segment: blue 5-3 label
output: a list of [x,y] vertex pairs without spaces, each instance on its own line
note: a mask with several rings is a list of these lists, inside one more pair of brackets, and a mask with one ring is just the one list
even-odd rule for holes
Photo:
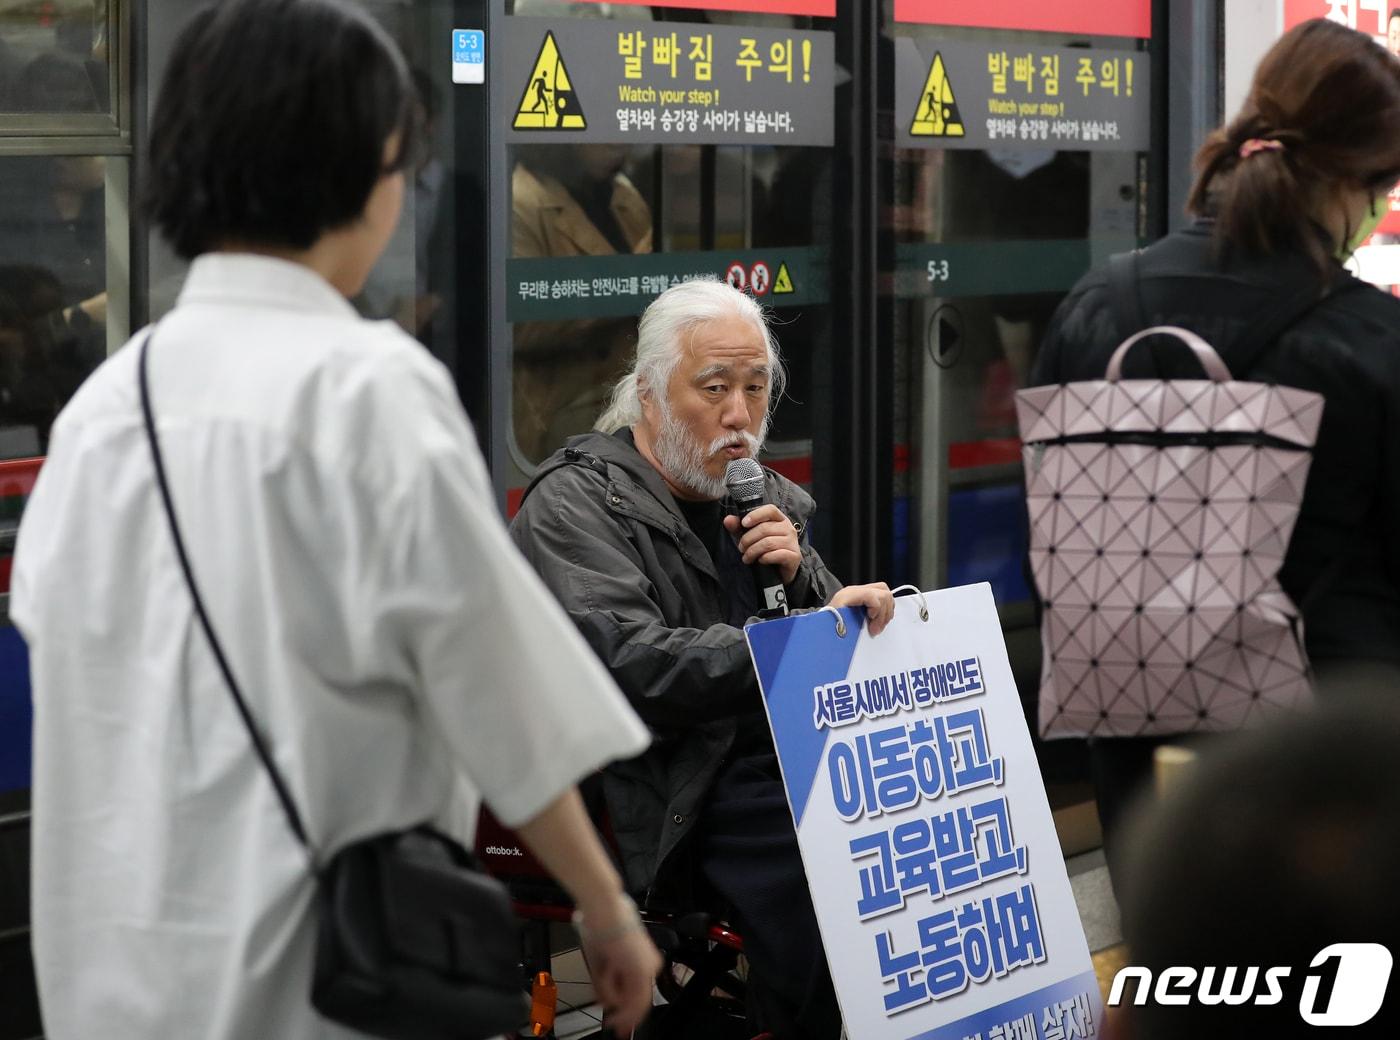
[[474,29],[454,29],[453,34],[452,62],[453,64],[453,83],[484,83],[485,47],[485,31]]

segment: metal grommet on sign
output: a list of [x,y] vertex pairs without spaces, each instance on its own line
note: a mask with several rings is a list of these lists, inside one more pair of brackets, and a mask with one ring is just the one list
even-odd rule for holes
[[927,622],[929,619],[929,613],[925,596],[917,586],[910,584],[906,584],[898,587],[893,590],[892,594],[897,597],[904,592],[909,592],[915,595],[919,603],[919,607],[921,620]]
[[831,606],[823,606],[820,611],[827,612],[831,612],[836,620],[836,632],[839,637],[844,638],[847,633],[847,626],[838,608]]

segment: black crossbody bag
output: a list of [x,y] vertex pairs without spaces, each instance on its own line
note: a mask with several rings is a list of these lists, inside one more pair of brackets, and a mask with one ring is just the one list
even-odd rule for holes
[[518,1029],[527,1018],[529,1007],[519,963],[520,933],[505,887],[479,870],[471,854],[457,842],[426,825],[363,839],[340,850],[323,867],[307,834],[303,820],[240,691],[202,601],[179,528],[157,438],[148,385],[146,358],[153,334],[148,334],[140,349],[138,372],[140,399],[158,487],[177,554],[200,623],[255,750],[275,790],[293,834],[308,855],[318,891],[318,928],[311,1002],[322,1016],[370,1035],[395,1040],[481,1040]]

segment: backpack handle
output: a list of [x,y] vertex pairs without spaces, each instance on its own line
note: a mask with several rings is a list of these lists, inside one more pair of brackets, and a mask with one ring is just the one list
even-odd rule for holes
[[1185,343],[1192,351],[1210,379],[1215,382],[1229,381],[1233,378],[1228,368],[1215,350],[1201,337],[1192,331],[1176,326],[1160,325],[1145,329],[1129,337],[1115,350],[1108,363],[1105,377],[1108,382],[1119,382],[1123,362],[1127,351],[1141,340],[1147,337],[1160,334],[1173,336]]

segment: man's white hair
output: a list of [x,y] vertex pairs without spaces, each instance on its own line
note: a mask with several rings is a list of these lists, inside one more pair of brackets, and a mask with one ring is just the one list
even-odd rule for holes
[[609,404],[594,426],[598,431],[609,434],[638,423],[642,417],[642,393],[654,393],[664,413],[667,409],[667,389],[690,332],[705,322],[736,316],[751,322],[762,333],[767,349],[769,371],[769,412],[784,390],[787,375],[764,309],[747,294],[711,277],[681,283],[662,292],[648,307],[640,319],[636,355],[632,368],[613,388]]

